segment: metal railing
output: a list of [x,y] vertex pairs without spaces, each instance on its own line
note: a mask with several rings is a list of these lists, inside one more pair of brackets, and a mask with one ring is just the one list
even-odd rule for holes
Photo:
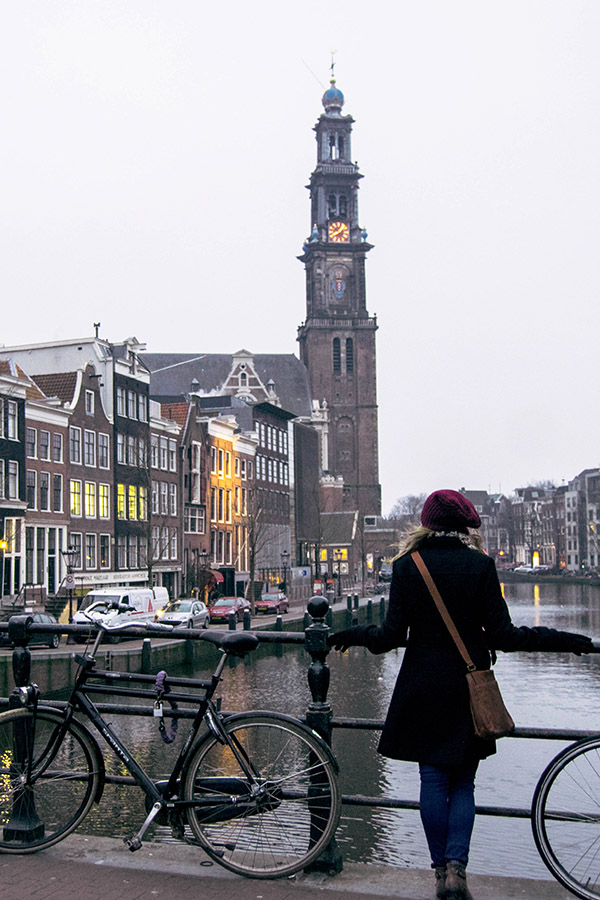
[[[273,631],[253,630],[260,642],[272,644],[303,645],[311,660],[306,674],[311,696],[303,721],[317,732],[331,746],[332,730],[382,730],[384,720],[335,717],[327,697],[330,678],[327,656],[330,650],[326,640],[331,631],[333,613],[326,598],[318,596],[310,599],[304,617],[304,632],[286,632],[282,630],[282,618],[278,615]],[[89,635],[89,626],[33,624],[28,616],[14,616],[7,622],[0,622],[0,633],[7,631],[14,646],[13,657],[14,695],[19,693],[19,688],[28,685],[30,678],[31,655],[26,644],[30,635],[38,632],[74,635]],[[346,609],[337,610],[336,617],[343,618],[343,628],[357,623],[361,618],[368,623],[378,618],[381,623],[385,616],[385,597],[376,602],[369,600],[360,607],[358,595],[347,597]],[[598,731],[522,727],[515,730],[509,738],[572,741],[595,736]],[[342,804],[377,808],[418,810],[420,804],[415,800],[391,797],[379,797],[356,794],[343,794]],[[476,811],[478,815],[530,818],[530,808],[478,805]],[[103,703],[97,707],[102,712],[144,716],[153,716],[152,708]],[[335,846],[329,857],[323,864],[323,871],[341,870],[341,855]],[[180,634],[170,633],[168,639],[202,640],[202,630],[186,631]],[[146,630],[129,628],[123,633],[131,637],[141,637],[150,644]],[[192,718],[196,712],[181,708],[168,714],[178,718]],[[125,784],[133,783],[132,778],[115,776],[106,779]],[[60,708],[65,706],[65,702],[44,700],[44,704]],[[9,697],[0,701],[0,708],[9,707]],[[250,628],[250,617],[246,615],[244,623],[246,629]],[[228,626],[235,630],[236,624],[232,617]],[[592,652],[600,652],[600,647],[595,646]]]

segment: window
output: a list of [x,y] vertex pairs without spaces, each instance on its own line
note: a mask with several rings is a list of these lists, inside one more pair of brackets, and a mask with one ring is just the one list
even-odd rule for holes
[[247,465],[246,460],[241,460],[241,476],[242,480],[246,480],[247,474]]
[[100,568],[110,568],[110,535],[106,534],[100,534]]
[[216,523],[217,519],[217,492],[216,488],[211,488],[211,521]]
[[125,464],[126,459],[125,456],[125,437],[122,433],[117,433],[117,464]]
[[98,436],[98,464],[100,468],[108,469],[110,467],[109,456],[109,435],[101,433]]
[[217,451],[215,447],[211,447],[211,473],[216,475],[217,469]]
[[53,461],[58,463],[62,463],[63,459],[63,438],[62,434],[58,433],[53,433],[52,453],[52,457]]
[[169,486],[169,511],[171,516],[177,516],[177,485],[172,482]]
[[131,466],[135,466],[137,462],[137,451],[136,438],[131,435],[127,435],[127,463]]
[[231,453],[228,451],[226,451],[225,456],[225,477],[231,477]]
[[234,460],[234,473],[235,477],[239,477],[240,473],[240,461],[238,457],[236,456]]
[[161,515],[168,515],[168,483],[164,482],[160,482],[160,511]]
[[155,469],[159,467],[159,459],[158,440],[158,436],[153,434],[151,437],[151,467]]
[[97,540],[96,535],[92,533],[88,533],[85,537],[86,563],[86,569],[93,570],[97,568],[96,548],[97,546],[96,542]]
[[81,429],[77,427],[71,426],[69,429],[69,445],[70,459],[71,463],[81,464]]
[[261,422],[260,427],[260,445],[262,446],[266,446],[266,433],[265,424]]
[[159,442],[160,454],[160,466],[161,470],[168,470],[168,442],[167,438],[161,437]]
[[152,544],[151,550],[152,554],[152,559],[155,560],[159,559],[160,555],[160,530],[158,526],[152,526],[152,534],[151,538]]
[[86,415],[93,416],[95,408],[95,401],[94,392],[86,389],[85,394],[85,411]]
[[251,460],[250,459],[247,463],[247,475],[249,480],[251,480],[253,476],[253,464]]
[[53,504],[52,506],[53,512],[62,512],[63,505],[63,501],[62,497],[63,493],[63,489],[62,485],[63,481],[63,476],[59,474],[53,474]]
[[35,470],[26,470],[26,501],[29,509],[35,510],[37,507],[37,474]]
[[76,552],[73,557],[73,568],[78,569],[82,569],[82,537],[81,533],[71,533],[69,544]]
[[19,477],[19,465],[17,461],[9,460],[8,465],[7,494],[8,499],[19,499],[18,483]]
[[96,466],[96,434],[92,431],[84,430],[84,462],[86,466]]
[[50,475],[46,472],[40,472],[40,510],[45,511],[50,511]]
[[333,373],[336,375],[341,374],[341,359],[340,338],[333,338],[332,347]]
[[159,483],[153,480],[152,485],[152,514],[155,515],[159,513]]
[[223,478],[224,470],[224,453],[222,449],[218,449],[218,475]]
[[240,516],[241,512],[241,490],[239,486],[236,486],[234,496],[235,514]]
[[205,534],[205,512],[204,508],[185,507],[184,516],[184,530],[189,533],[196,533]]
[[28,458],[37,458],[37,431],[35,428],[27,427],[26,430],[26,454]]
[[164,561],[169,559],[169,528],[165,526],[161,530],[161,557]]
[[100,484],[98,488],[98,513],[100,518],[109,518],[110,514],[110,508],[109,504],[110,500],[110,486],[107,484]]
[[147,446],[146,442],[143,438],[139,438],[137,442],[137,458],[139,467],[143,469],[147,469]]
[[121,416],[126,416],[126,409],[125,392],[124,388],[118,387],[116,391],[117,397],[117,414]]
[[346,372],[349,374],[353,373],[354,369],[354,361],[353,342],[353,338],[346,338]]
[[96,518],[96,482],[85,482],[85,494],[84,498],[85,514],[87,518]]
[[231,491],[230,489],[225,492],[225,499],[226,507],[225,511],[226,515],[226,522],[231,523],[232,519]]
[[138,394],[138,416],[139,420],[146,423],[148,418],[147,413],[147,400],[146,396],[142,394]]
[[47,431],[41,429],[39,436],[39,453],[40,459],[45,460],[50,460],[50,433]]
[[117,566],[119,570],[123,570],[127,568],[127,540],[125,535],[119,535],[117,538]]
[[218,518],[219,522],[224,522],[224,491],[221,487],[218,491]]
[[5,460],[0,458],[0,498],[4,499],[6,497],[5,478]]
[[137,520],[137,491],[135,485],[128,485],[128,518],[131,520]]
[[125,484],[117,484],[117,519],[126,519],[126,507],[125,500],[126,496],[125,491]]
[[173,472],[177,472],[177,456],[176,452],[177,446],[175,439],[169,439],[168,444],[169,467],[169,471]]
[[136,419],[137,415],[137,410],[136,395],[134,391],[128,389],[127,394],[127,414],[130,419]]
[[176,560],[178,553],[178,536],[176,527],[172,527],[170,530],[170,555],[172,560]]
[[81,500],[82,484],[80,480],[76,480],[70,479],[70,507],[71,515],[76,516],[81,516]]
[[147,495],[147,488],[141,485],[138,490],[138,505],[139,519],[143,521],[147,519],[147,504],[148,500]]
[[128,535],[128,564],[130,569],[136,569],[138,566],[138,543],[136,535]]
[[225,560],[228,565],[231,565],[232,559],[232,532],[225,532]]
[[7,435],[8,439],[18,440],[18,407],[16,401],[7,401]]

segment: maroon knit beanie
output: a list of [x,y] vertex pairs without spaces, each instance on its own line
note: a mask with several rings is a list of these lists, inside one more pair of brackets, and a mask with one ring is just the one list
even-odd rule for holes
[[466,532],[468,527],[477,528],[481,525],[481,520],[471,501],[462,494],[454,490],[446,489],[436,491],[429,495],[424,504],[421,514],[421,522],[423,526],[433,531],[445,531],[456,530]]

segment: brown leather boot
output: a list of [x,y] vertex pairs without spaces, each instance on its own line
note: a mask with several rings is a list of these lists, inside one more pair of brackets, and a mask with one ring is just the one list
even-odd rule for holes
[[445,894],[445,900],[474,900],[467,886],[466,870],[464,865],[456,863],[448,862],[446,867]]
[[436,900],[446,900],[447,895],[446,892],[446,866],[439,866],[434,869],[436,884]]

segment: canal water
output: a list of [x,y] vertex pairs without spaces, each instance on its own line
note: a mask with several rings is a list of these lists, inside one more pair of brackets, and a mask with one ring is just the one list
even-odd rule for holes
[[[600,730],[600,654],[578,657],[566,654],[499,654],[496,672],[506,703],[518,726]],[[223,708],[230,710],[273,709],[303,716],[309,699],[306,676],[309,659],[302,649],[263,645],[249,659],[234,662],[226,672],[222,690]],[[345,806],[338,839],[346,860],[425,868],[430,864],[417,812]],[[329,696],[335,717],[384,718],[404,651],[374,657],[362,648],[352,648],[345,654],[330,653],[331,682]],[[532,582],[505,585],[505,594],[515,625],[545,625],[571,631],[582,631],[600,642],[600,588],[566,584],[538,585]],[[477,804],[529,808],[537,779],[548,762],[564,746],[563,742],[506,738],[499,742],[497,755],[482,762],[477,776]],[[375,753],[379,733],[343,730],[334,731],[334,750],[340,762],[343,793],[417,800],[418,796],[417,764],[387,760]],[[482,874],[550,878],[534,847],[529,820],[478,816],[472,844],[470,870]],[[120,786],[108,786],[100,806],[94,809],[80,830],[107,835],[133,833],[144,817],[137,790]],[[160,739],[156,720],[136,717],[113,719],[129,748],[135,748],[139,761],[153,772],[167,772],[182,739],[167,747]],[[156,827],[153,839],[171,841],[169,829]],[[117,763],[111,763],[111,772],[126,774]],[[179,731],[184,735],[186,728],[182,720]]]

